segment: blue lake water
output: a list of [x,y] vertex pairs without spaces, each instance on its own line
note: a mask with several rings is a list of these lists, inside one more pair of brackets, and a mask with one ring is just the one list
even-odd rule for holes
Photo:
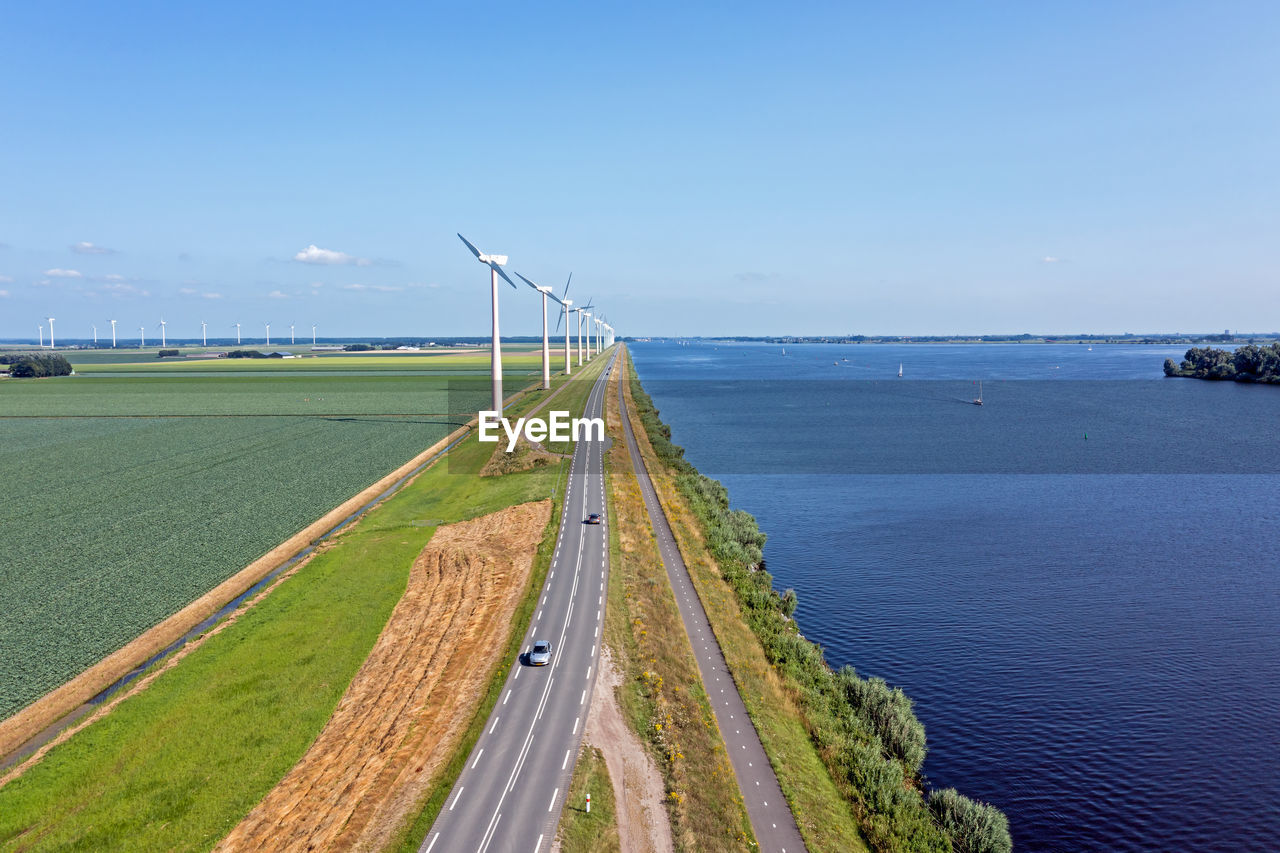
[[932,787],[950,786],[1005,809],[1018,850],[1271,850],[1280,832],[1280,388],[1162,378],[1163,358],[1180,359],[1185,348],[1122,345],[794,345],[674,343],[630,343],[638,373],[690,461],[728,486],[733,504],[756,515],[769,538],[764,557],[778,587],[797,589],[799,627],[824,647],[828,660],[903,687],[913,698],[930,740],[925,773]]

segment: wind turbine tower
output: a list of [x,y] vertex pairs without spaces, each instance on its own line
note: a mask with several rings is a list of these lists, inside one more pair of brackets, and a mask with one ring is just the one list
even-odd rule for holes
[[313,348],[316,344],[316,324],[314,322],[312,326]]
[[207,348],[207,323],[204,321],[201,322],[202,330],[202,346]]
[[270,324],[269,322],[265,324],[266,330],[266,346],[270,347]]
[[557,320],[557,332],[559,331],[560,323],[563,319],[565,328],[565,347],[564,351],[566,376],[571,375],[571,368],[572,362],[571,355],[569,317],[571,312],[572,300],[567,299],[567,294],[572,277],[571,271],[562,296],[558,301],[562,307],[562,311]]
[[162,347],[167,346],[166,333],[166,321],[162,318],[160,322],[161,329],[162,333]]
[[296,342],[294,334],[294,329],[295,327],[293,323],[290,324],[291,340],[291,345],[295,344]]
[[239,323],[234,324],[237,331],[237,337],[236,339],[238,347],[241,343],[241,324]]
[[112,348],[116,348],[116,328],[117,320],[111,320],[112,332]]
[[501,413],[503,409],[502,372],[499,326],[499,299],[498,282],[499,276],[515,289],[515,284],[501,268],[506,264],[508,259],[506,255],[489,255],[482,253],[459,233],[459,237],[478,260],[489,267],[491,274],[492,336],[491,366],[492,380],[492,411]]
[[516,275],[541,294],[543,338],[542,355],[543,390],[549,390],[551,386],[550,381],[550,356],[547,314],[547,300],[549,295],[551,299],[556,299],[552,293],[550,287],[540,286],[517,272]]
[[43,324],[40,324],[38,328],[39,328],[39,348],[44,348],[43,339]]
[[145,348],[145,330],[144,326],[139,326],[140,336],[140,348]]
[[47,320],[49,324],[50,332],[50,347],[52,350],[55,346],[54,335],[54,318],[50,317]]
[[587,363],[591,360],[590,337],[590,321],[592,316],[591,312],[583,310],[580,312],[579,327],[579,344],[581,349],[582,343],[582,329],[583,321],[586,320],[587,332],[587,337],[585,350]]
[[96,349],[98,342],[97,337],[96,324],[92,324],[93,335],[94,345]]

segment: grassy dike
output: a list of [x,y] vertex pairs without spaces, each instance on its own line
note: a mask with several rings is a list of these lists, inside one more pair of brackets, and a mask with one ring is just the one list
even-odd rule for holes
[[[622,679],[616,695],[623,716],[654,758],[665,782],[667,810],[676,847],[681,850],[757,850],[740,791],[701,679],[673,592],[663,566],[620,425],[616,384],[611,383],[606,401],[612,445],[606,458],[610,497],[610,573],[604,635]],[[601,850],[591,844],[574,847],[574,839],[590,839],[580,828],[587,816],[566,809],[561,829],[565,853]],[[575,770],[575,786],[582,775],[594,772],[585,750]]]
[[764,537],[746,512],[729,510],[727,494],[720,484],[699,474],[684,458],[628,363],[630,402],[641,451],[725,657],[810,850],[957,851],[964,853],[1006,853],[1012,848],[1005,816],[994,807],[969,800],[949,788],[926,797],[919,771],[925,752],[924,730],[912,712],[910,700],[878,679],[862,679],[849,667],[835,673],[826,663],[819,647],[805,639],[790,616],[795,606],[794,592],[778,595],[761,563]]
[[[564,478],[559,465],[493,478],[474,475],[493,453],[493,445],[480,445],[472,435],[436,464],[329,543],[256,605],[240,613],[144,690],[125,700],[113,712],[50,751],[44,760],[0,790],[0,849],[207,850],[229,831],[294,764],[318,734],[371,649],[406,586],[410,567],[437,527],[549,495]],[[532,571],[525,599],[510,629],[508,646],[516,647],[551,559],[559,513],[559,496]],[[475,736],[470,735],[428,799],[443,798]],[[477,731],[515,655],[513,650],[495,673],[486,707],[477,709]],[[547,397],[542,391],[521,395],[513,410],[525,412]]]

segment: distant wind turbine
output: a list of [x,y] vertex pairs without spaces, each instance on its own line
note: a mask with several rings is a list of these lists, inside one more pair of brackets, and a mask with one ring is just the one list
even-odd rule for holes
[[270,347],[270,324],[269,322],[265,324],[266,328],[266,346]]
[[160,325],[162,333],[162,347],[167,347],[166,332],[166,321],[162,318],[160,321]]
[[313,348],[316,344],[316,325],[315,323],[312,324],[313,346]]
[[39,347],[42,348],[44,347],[43,340],[43,324],[40,324],[38,328],[39,328]]
[[290,324],[291,340],[291,345],[295,344],[296,342],[294,335],[294,324],[292,323]]
[[567,281],[562,297],[558,300],[562,307],[562,312],[557,321],[557,333],[562,319],[565,327],[565,347],[564,351],[566,376],[571,375],[572,360],[571,356],[570,339],[569,315],[571,312],[572,300],[567,299],[567,294],[572,277],[572,271]]
[[139,326],[140,336],[140,348],[145,348],[145,330],[144,326]]
[[49,324],[50,332],[50,347],[52,350],[55,346],[54,335],[54,318],[50,317],[47,320]]
[[492,382],[492,411],[499,412],[503,411],[502,371],[499,324],[499,304],[498,281],[499,276],[515,289],[516,285],[501,268],[506,264],[508,259],[506,255],[489,255],[482,253],[459,233],[459,237],[478,260],[489,267],[491,274],[492,336],[491,366]]
[[95,348],[97,347],[98,341],[97,337],[96,324],[92,325],[93,333],[93,340]]
[[237,347],[241,344],[241,323],[235,323],[234,325],[237,331]]
[[207,324],[205,321],[201,321],[202,331],[202,347],[207,347]]
[[116,328],[117,320],[112,320],[110,321],[112,328],[112,348],[116,348]]
[[552,288],[540,286],[517,272],[516,275],[541,294],[543,343],[542,354],[543,390],[549,390],[551,386],[550,379],[550,353],[548,332],[547,305],[548,295],[552,299],[556,299],[552,293]]

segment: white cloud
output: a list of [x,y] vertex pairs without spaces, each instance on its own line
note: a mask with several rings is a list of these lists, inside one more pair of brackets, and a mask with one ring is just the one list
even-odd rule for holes
[[1046,256],[1042,258],[1042,263],[1051,264],[1058,263],[1062,260],[1060,258],[1053,256]]
[[124,275],[117,274],[108,274],[104,276],[105,280],[113,282],[121,282],[126,280]]
[[179,289],[179,293],[183,295],[193,295],[197,293],[196,289],[188,287],[184,287]]
[[287,294],[279,290],[274,290],[268,294],[268,297],[274,299],[285,299],[289,298]]
[[150,296],[149,291],[138,288],[131,284],[118,282],[103,285],[101,289],[105,292],[118,296]]
[[10,294],[8,290],[0,290],[0,298],[6,298],[10,296]]
[[319,281],[314,281],[310,283],[310,287],[317,289],[324,287],[324,283]]
[[11,283],[15,280],[13,278],[5,275],[0,275],[0,283]]
[[343,289],[359,291],[396,292],[404,291],[403,287],[380,285],[374,285],[357,283],[353,284],[342,285]]
[[88,242],[81,241],[69,247],[71,251],[79,254],[102,255],[115,254],[115,250]]
[[369,259],[356,257],[343,252],[320,248],[313,243],[305,249],[295,254],[294,260],[305,263],[328,265],[345,265],[368,266],[373,263]]
[[221,293],[213,292],[206,292],[201,294],[202,298],[211,300],[224,298]]
[[45,276],[57,278],[74,278],[78,279],[83,277],[82,273],[73,269],[68,269],[54,268],[43,271]]

